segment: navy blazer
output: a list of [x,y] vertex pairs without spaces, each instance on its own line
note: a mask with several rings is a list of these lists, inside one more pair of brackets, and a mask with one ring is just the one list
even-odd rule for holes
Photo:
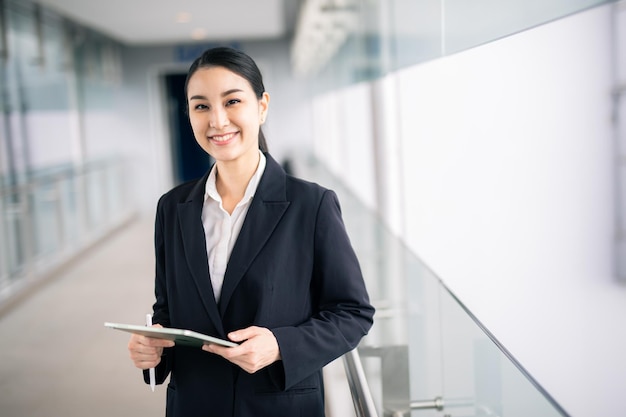
[[215,301],[209,274],[204,231],[201,218],[207,173],[202,179],[180,185],[161,197],[158,203],[155,226],[156,271],[155,287],[154,322],[167,327],[185,328],[222,338],[229,332],[254,325],[269,328],[277,339],[282,360],[252,374],[216,355],[194,348],[177,346],[166,350],[157,370],[157,383],[163,383],[169,374],[166,410],[169,417],[324,416],[322,367],[356,346],[373,324],[374,309],[370,304],[358,261],[346,233],[335,193],[320,186],[289,176],[270,155],[266,154],[267,164],[228,262],[219,303]]

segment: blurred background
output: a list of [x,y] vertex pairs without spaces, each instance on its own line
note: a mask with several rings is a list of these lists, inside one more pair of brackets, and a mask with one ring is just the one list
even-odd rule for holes
[[104,321],[141,323],[153,300],[152,222],[158,197],[178,183],[201,176],[212,163],[194,141],[184,111],[183,83],[190,63],[207,48],[220,45],[237,47],[256,59],[272,99],[265,131],[271,153],[296,175],[337,190],[348,229],[358,253],[377,313],[375,326],[358,349],[364,372],[360,387],[374,402],[369,414],[359,414],[350,367],[340,360],[327,367],[328,415],[433,416],[575,416],[626,415],[622,397],[626,383],[626,7],[625,1],[575,0],[389,0],[268,0],[262,1],[164,0],[0,0],[0,357],[0,416],[163,415],[165,387],[152,394],[126,356],[127,336],[103,327]]

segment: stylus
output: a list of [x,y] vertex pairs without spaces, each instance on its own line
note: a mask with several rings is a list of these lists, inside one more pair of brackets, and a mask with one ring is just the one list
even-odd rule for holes
[[[150,367],[149,372],[149,377],[150,387],[153,392],[155,391],[155,384],[156,386],[155,379],[155,369]],[[148,326],[152,326],[152,316],[150,313],[146,314],[146,325]]]

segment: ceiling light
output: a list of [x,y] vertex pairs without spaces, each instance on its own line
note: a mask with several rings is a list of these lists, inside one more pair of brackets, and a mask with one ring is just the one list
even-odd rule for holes
[[178,12],[175,19],[176,23],[187,23],[191,21],[192,17],[191,13],[185,12]]
[[194,29],[191,35],[191,38],[195,40],[201,40],[206,38],[207,36],[207,32],[205,29],[201,28],[197,28],[195,29]]

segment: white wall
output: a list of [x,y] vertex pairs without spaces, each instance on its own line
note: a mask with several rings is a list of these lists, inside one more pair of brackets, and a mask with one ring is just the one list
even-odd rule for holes
[[[403,70],[386,82],[398,97],[400,147],[393,161],[384,165],[395,172],[388,178],[401,178],[404,219],[388,218],[393,229],[401,232],[405,241],[435,272],[555,399],[573,416],[626,415],[626,405],[621,399],[626,382],[626,286],[618,283],[613,274],[613,152],[611,121],[612,56],[611,51],[611,5],[596,8],[451,56]],[[362,145],[355,136],[361,129],[347,130],[338,125],[334,127],[348,136],[341,138],[344,155],[338,166]],[[346,105],[353,92],[344,90],[319,98],[320,102]],[[366,179],[363,186],[353,180],[348,182],[361,196],[371,185]]]
[[313,103],[313,113],[315,117],[315,122],[313,126],[314,140],[314,153],[329,169],[333,173],[355,192],[362,202],[369,208],[376,208],[375,172],[372,168],[375,162],[374,147],[373,123],[366,116],[370,110],[371,104],[371,95],[369,85],[361,84],[348,87],[339,94],[329,93],[316,97]]
[[[173,51],[170,47],[153,48],[124,48],[122,55],[124,82],[120,99],[120,119],[125,135],[120,140],[125,143],[124,148],[129,160],[129,190],[135,197],[139,210],[149,215],[153,215],[158,197],[172,185],[172,169],[168,151],[166,113],[161,108],[163,99],[158,88],[160,85],[159,70],[172,67]],[[179,66],[180,70],[184,72],[184,66]]]
[[617,284],[612,275],[613,210],[611,104],[610,7],[602,7],[398,74],[401,90],[404,151],[404,176],[413,180],[406,185],[406,240],[494,334],[572,415],[621,415],[626,409],[619,401],[619,387],[626,386],[626,288]]

